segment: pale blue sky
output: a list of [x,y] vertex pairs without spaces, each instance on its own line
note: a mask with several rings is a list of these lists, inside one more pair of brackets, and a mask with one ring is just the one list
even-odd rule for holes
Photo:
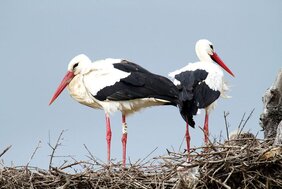
[[[105,121],[104,112],[86,107],[74,101],[65,90],[50,108],[48,103],[66,71],[68,62],[77,54],[84,53],[94,60],[108,58],[125,58],[137,63],[151,71],[166,76],[171,71],[181,68],[188,63],[198,61],[193,47],[198,39],[206,38],[213,42],[216,51],[235,74],[236,78],[225,75],[232,88],[229,93],[233,99],[220,99],[217,107],[210,117],[210,131],[212,136],[218,136],[221,130],[225,133],[223,111],[230,111],[229,120],[232,126],[230,130],[236,129],[244,112],[248,113],[255,107],[254,114],[247,126],[254,134],[260,130],[259,117],[262,110],[261,98],[264,92],[272,83],[282,63],[282,11],[282,1],[255,0],[251,1],[240,0],[236,1],[219,0],[215,1],[199,1],[135,0],[109,1],[95,0],[76,1],[64,0],[60,1],[50,0],[37,1],[33,0],[1,0],[0,5],[0,34],[1,76],[0,121],[1,125],[0,140],[0,151],[11,143],[12,147],[2,158],[7,166],[12,162],[16,165],[23,165],[27,163],[39,140],[43,142],[30,165],[47,168],[51,150],[47,145],[49,131],[53,143],[63,128],[68,130],[64,135],[63,145],[58,151],[58,155],[70,155],[80,160],[85,160],[87,153],[82,144],[86,144],[93,154],[100,159],[106,161]],[[179,148],[184,134],[185,124],[174,106],[149,108],[128,118],[128,156],[134,161],[144,157],[156,147],[158,147],[153,156],[165,154],[165,149]],[[112,116],[112,158],[121,161],[121,114],[117,113]],[[191,129],[192,146],[198,146],[204,143],[201,129]],[[203,124],[203,114],[196,117],[197,128]],[[59,165],[64,158],[55,160],[55,165]]]

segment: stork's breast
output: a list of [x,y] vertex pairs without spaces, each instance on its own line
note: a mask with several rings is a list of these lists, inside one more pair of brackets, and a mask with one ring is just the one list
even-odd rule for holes
[[83,82],[83,77],[79,75],[78,75],[73,78],[73,80],[69,83],[68,88],[69,92],[72,98],[79,102],[79,103],[84,104],[84,105],[89,106],[96,109],[96,108],[100,109],[101,107],[89,93],[86,88]]

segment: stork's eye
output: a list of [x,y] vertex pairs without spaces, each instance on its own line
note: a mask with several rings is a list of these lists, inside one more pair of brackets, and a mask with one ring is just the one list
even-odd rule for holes
[[77,67],[79,63],[75,63],[73,66],[73,70]]
[[213,51],[213,45],[210,45],[210,47]]

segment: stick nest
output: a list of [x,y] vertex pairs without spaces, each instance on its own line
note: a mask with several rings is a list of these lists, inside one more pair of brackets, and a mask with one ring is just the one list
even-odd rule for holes
[[37,189],[42,188],[46,189],[51,188],[63,189],[68,188],[145,188],[237,188],[282,188],[282,146],[269,146],[267,141],[260,141],[252,137],[248,138],[240,137],[221,143],[215,142],[206,147],[192,148],[190,156],[190,161],[187,161],[187,153],[180,153],[170,152],[166,155],[154,158],[147,161],[139,161],[133,164],[129,163],[125,169],[119,164],[104,165],[91,158],[87,161],[75,161],[70,164],[66,163],[62,166],[56,167],[51,166],[49,170],[44,170],[37,168],[28,166],[16,167],[4,167],[0,168],[0,184],[1,188],[32,188]]

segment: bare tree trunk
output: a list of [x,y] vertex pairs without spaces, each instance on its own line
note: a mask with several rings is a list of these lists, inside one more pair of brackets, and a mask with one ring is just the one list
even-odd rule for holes
[[282,144],[282,120],[279,125],[278,125],[276,137],[275,138],[274,145],[277,145]]
[[[274,140],[276,136],[276,135],[281,138],[280,139],[276,139],[276,142],[280,141],[281,144],[282,138],[282,127],[282,121],[281,123],[282,117],[282,69],[280,69],[275,82],[273,84],[266,92],[263,98],[264,107],[263,112],[260,117],[261,122],[260,123],[260,124],[264,131],[264,138],[267,139]],[[279,123],[281,126],[278,128]],[[277,131],[279,132],[281,133],[277,133]]]

